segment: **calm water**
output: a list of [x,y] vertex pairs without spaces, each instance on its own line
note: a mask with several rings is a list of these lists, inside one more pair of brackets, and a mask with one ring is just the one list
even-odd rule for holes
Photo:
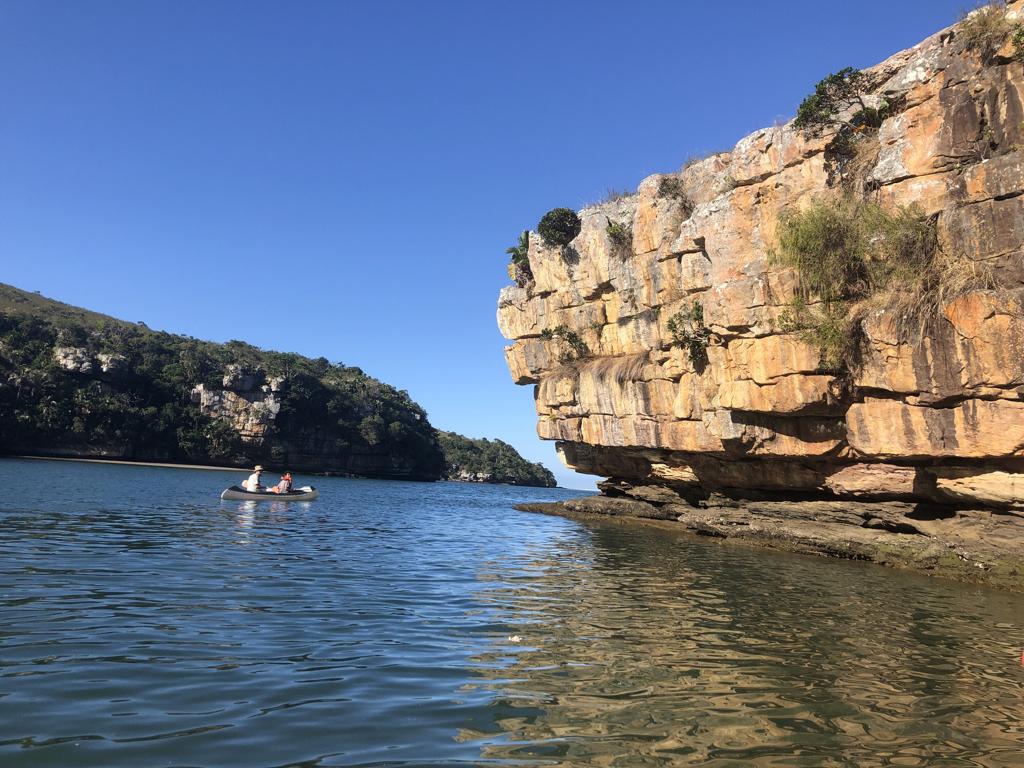
[[0,751],[2,766],[166,766],[543,765],[600,766],[1024,766],[1024,602],[1021,597],[935,581],[865,565],[759,552],[643,529],[516,513],[512,502],[566,497],[560,490],[319,479],[320,501],[293,505],[219,502],[218,492],[241,474],[233,473],[0,460]]

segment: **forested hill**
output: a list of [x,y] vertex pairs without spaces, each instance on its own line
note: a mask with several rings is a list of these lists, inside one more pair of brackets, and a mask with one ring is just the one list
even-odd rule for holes
[[[239,467],[258,462],[284,469],[406,479],[434,480],[446,477],[449,462],[424,410],[404,392],[364,374],[359,368],[288,353],[265,351],[239,340],[220,344],[157,331],[0,284],[0,453],[207,463]],[[513,461],[501,453],[499,475]],[[520,463],[527,463],[506,445]]]
[[541,464],[527,461],[511,446],[501,440],[471,439],[455,433],[441,431],[439,437],[447,465],[447,474],[450,479],[475,482],[500,483],[545,487],[555,487],[557,483],[553,474]]
[[0,286],[0,450],[7,452],[146,460],[201,462],[239,466],[257,462],[300,470],[428,480],[443,477],[444,460],[435,432],[422,409],[405,393],[364,374],[361,369],[294,354],[264,351],[241,341],[219,344],[158,331],[59,303],[7,286]]

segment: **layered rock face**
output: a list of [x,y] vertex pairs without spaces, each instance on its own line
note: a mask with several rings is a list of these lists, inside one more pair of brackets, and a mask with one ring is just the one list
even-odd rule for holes
[[[647,177],[633,196],[582,210],[582,231],[567,248],[550,247],[536,234],[529,238],[533,285],[506,287],[499,298],[498,323],[507,339],[506,358],[516,384],[534,384],[540,437],[558,441],[559,453],[571,468],[608,477],[605,493],[700,502],[710,497],[892,501],[1024,510],[1024,66],[1009,41],[992,57],[967,49],[956,25],[866,71],[874,98],[894,106],[877,133],[877,153],[863,173],[868,193],[884,206],[915,205],[934,218],[942,249],[992,276],[986,288],[967,292],[940,306],[940,316],[922,330],[891,307],[876,306],[862,319],[862,362],[844,375],[823,371],[818,350],[785,330],[781,317],[793,300],[798,276],[771,261],[780,215],[836,193],[827,150],[832,136],[811,137],[789,125],[757,131],[727,151],[688,165],[678,174]],[[692,360],[685,345],[674,344],[669,322],[697,304],[708,336],[704,359]],[[1024,1],[1009,4],[1008,21],[1024,20]],[[614,239],[609,223],[631,232],[631,243]]]

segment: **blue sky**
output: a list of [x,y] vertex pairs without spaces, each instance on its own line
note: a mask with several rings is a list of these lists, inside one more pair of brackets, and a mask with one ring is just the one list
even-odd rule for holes
[[728,148],[750,131],[788,117],[819,78],[844,66],[867,67],[953,22],[965,3],[949,0],[658,2],[341,2],[0,0],[0,281],[164,330],[216,340],[243,339],[257,345],[343,361],[412,393],[436,426],[476,437],[500,437],[555,470],[562,485],[592,488],[592,480],[564,470],[550,445],[536,439],[531,387],[514,387],[505,367],[494,314],[498,290],[507,282],[504,250],[549,208],[595,202],[609,188],[632,188],[648,174],[675,170],[691,155]]

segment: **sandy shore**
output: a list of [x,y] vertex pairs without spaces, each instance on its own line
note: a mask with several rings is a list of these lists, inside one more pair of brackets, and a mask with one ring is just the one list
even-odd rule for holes
[[190,464],[133,461],[112,459],[98,459],[66,457],[31,456],[27,455],[11,455],[2,458],[32,460],[92,463],[167,468],[204,470],[226,472],[251,472],[250,468],[243,468]]

